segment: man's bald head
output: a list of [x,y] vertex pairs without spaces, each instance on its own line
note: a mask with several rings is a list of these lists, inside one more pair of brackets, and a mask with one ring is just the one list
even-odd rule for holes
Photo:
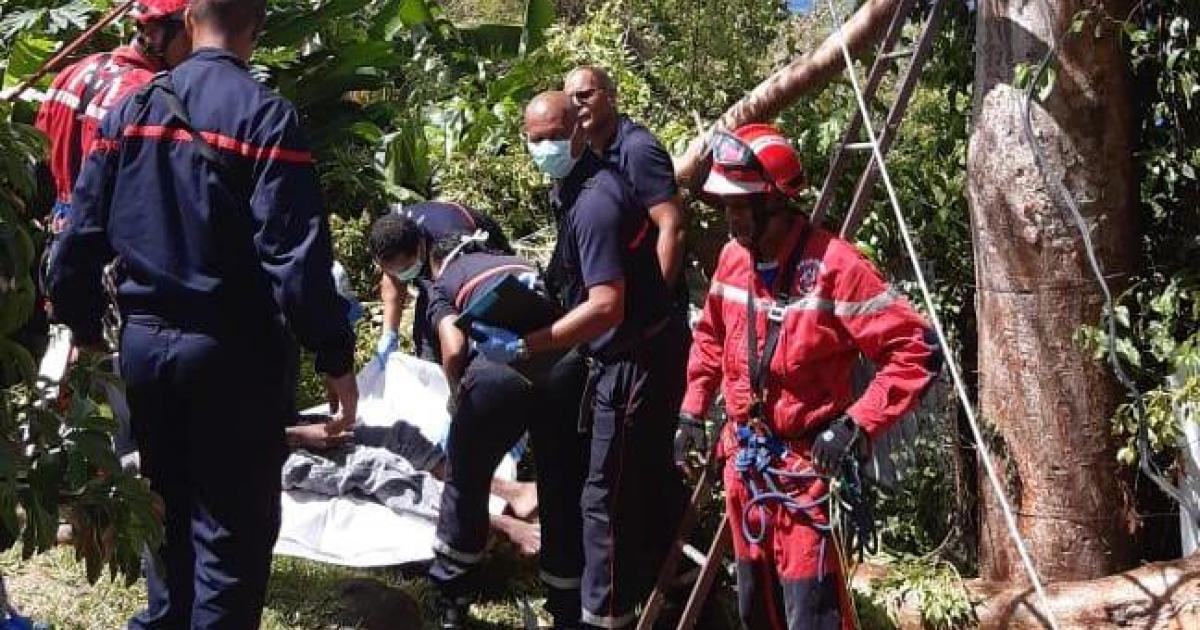
[[548,139],[557,140],[566,139],[572,136],[577,126],[578,118],[577,110],[566,92],[556,90],[543,92],[535,96],[525,108],[524,125],[527,138],[533,143]]

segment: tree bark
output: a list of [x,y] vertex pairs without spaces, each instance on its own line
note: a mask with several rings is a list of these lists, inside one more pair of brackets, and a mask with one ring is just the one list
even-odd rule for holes
[[[1087,7],[1123,17],[1129,5],[1123,0],[1047,0],[1054,15],[1044,16],[1040,0],[982,0],[979,5],[974,119],[968,159],[968,188],[976,263],[981,416],[994,428],[1001,471],[1007,470],[1009,495],[1018,514],[1019,526],[1041,575],[1050,581],[1095,578],[1129,567],[1133,556],[1128,492],[1121,480],[1108,421],[1122,395],[1108,369],[1073,340],[1081,326],[1100,322],[1103,297],[1089,269],[1083,243],[1067,210],[1047,188],[1021,130],[1023,92],[1013,82],[1019,64],[1035,67],[1049,47],[1048,33],[1066,33],[1076,13]],[[1074,195],[1089,226],[1100,263],[1117,292],[1127,272],[1136,240],[1132,230],[1135,190],[1127,71],[1118,37],[1107,23],[1095,38],[1096,16],[1078,34],[1067,36],[1057,58],[1057,78],[1047,99],[1034,105],[1033,131],[1047,158],[1048,178],[1060,178]],[[981,484],[980,576],[1001,582],[1026,579],[1007,532],[992,488]]]
[[[1145,565],[1126,572],[1094,580],[1058,583],[1047,588],[1047,596],[1060,628],[1099,630],[1183,630],[1200,627],[1200,553],[1182,559]],[[1031,588],[978,580],[967,580],[963,583],[971,600],[980,630],[1043,630],[1050,625],[1037,613],[1043,608]],[[917,600],[907,599],[893,612],[898,630],[924,630],[927,626],[923,623]],[[864,565],[855,572],[855,587],[871,590],[871,582],[888,574],[886,567]]]
[[[835,31],[816,50],[778,70],[723,114],[715,124],[716,129],[734,129],[747,123],[768,121],[805,93],[822,87],[845,68],[842,50]],[[900,0],[868,0],[846,21],[844,32],[851,54],[857,56],[882,37]],[[705,172],[707,155],[705,151],[706,136],[700,136],[692,141],[684,155],[675,160],[675,172],[680,185],[685,188],[697,188],[703,182],[698,180]]]

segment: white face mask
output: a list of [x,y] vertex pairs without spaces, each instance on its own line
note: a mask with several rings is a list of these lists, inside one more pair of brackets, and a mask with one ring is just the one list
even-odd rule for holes
[[569,138],[556,140],[547,139],[536,143],[532,142],[527,142],[528,149],[537,167],[554,179],[562,179],[569,175],[580,158],[572,155],[572,140],[578,130],[576,129]]

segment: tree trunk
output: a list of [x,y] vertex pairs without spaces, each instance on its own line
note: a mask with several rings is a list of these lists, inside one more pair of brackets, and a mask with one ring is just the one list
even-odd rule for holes
[[[1182,630],[1200,628],[1200,555],[1192,555],[1182,559],[1145,565],[1123,573],[1093,580],[1058,583],[1047,588],[1047,596],[1060,628],[1096,630]],[[1042,630],[1049,626],[1039,612],[1043,607],[1032,589],[979,580],[966,580],[963,584],[974,607],[979,630]],[[922,619],[917,598],[907,598],[892,610],[898,630],[923,630],[928,627]],[[862,565],[854,574],[855,589],[871,590],[874,581],[887,575],[887,566]]]
[[[778,70],[723,114],[714,126],[723,129],[734,129],[745,124],[770,120],[803,94],[822,87],[846,67],[842,50],[835,31],[814,51]],[[900,0],[867,0],[845,23],[844,34],[852,54],[857,55],[882,38]],[[693,140],[684,155],[675,160],[675,173],[682,187],[696,188],[703,183],[697,176],[703,173],[707,155],[705,151],[705,136]]]
[[[1040,574],[1049,581],[1086,579],[1107,575],[1130,566],[1132,554],[1129,494],[1120,477],[1108,420],[1122,396],[1112,375],[1073,339],[1081,326],[1100,322],[1103,297],[1088,267],[1083,243],[1067,210],[1047,188],[1021,130],[1023,91],[1012,84],[1019,64],[1034,68],[1049,47],[1048,33],[1065,33],[1077,13],[1087,7],[1123,18],[1129,6],[1124,0],[1048,0],[1053,16],[1043,15],[1041,0],[981,0],[979,6],[974,120],[968,159],[968,186],[976,264],[981,416],[994,428],[1001,472],[1007,471],[1008,489],[1020,527]],[[1097,38],[1095,12],[1081,32],[1066,38],[1057,58],[1057,78],[1047,100],[1034,106],[1033,131],[1047,158],[1048,178],[1061,178],[1080,203],[1102,267],[1117,293],[1130,265],[1135,238],[1132,227],[1135,194],[1127,71],[1118,38],[1108,21]],[[990,486],[981,483],[980,577],[1000,582],[1026,579]]]

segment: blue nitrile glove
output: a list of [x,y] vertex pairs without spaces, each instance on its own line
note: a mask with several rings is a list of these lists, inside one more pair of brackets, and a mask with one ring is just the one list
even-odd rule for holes
[[497,363],[508,364],[525,357],[526,352],[524,339],[512,332],[502,328],[487,325],[477,321],[472,323],[472,331],[471,336],[478,351],[486,358]]
[[386,365],[389,355],[398,349],[399,345],[399,338],[396,330],[385,330],[381,335],[377,342],[375,351],[376,357],[382,367]]

